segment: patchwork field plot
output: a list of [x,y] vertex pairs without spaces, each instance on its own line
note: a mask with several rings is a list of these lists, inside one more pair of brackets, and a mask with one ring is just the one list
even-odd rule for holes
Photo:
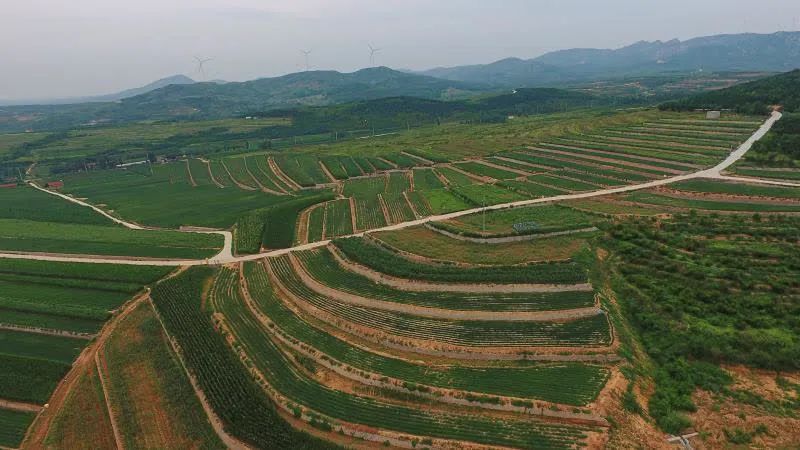
[[0,408],[0,446],[12,448],[16,448],[21,442],[27,429],[35,417],[35,413],[10,410]]
[[111,313],[143,286],[165,275],[168,270],[151,267],[127,267],[98,264],[91,265],[18,260],[0,260],[0,325],[5,328],[0,331],[0,359],[4,369],[0,375],[0,399],[39,404],[46,404],[55,387],[70,368],[74,359],[89,342],[91,335],[96,332]]
[[304,252],[297,255],[302,264],[302,269],[315,280],[327,286],[340,291],[362,296],[371,299],[436,308],[459,310],[492,311],[535,311],[558,310],[589,307],[594,304],[594,295],[592,291],[581,290],[551,293],[523,293],[519,294],[495,293],[470,293],[441,291],[435,292],[419,291],[408,289],[402,290],[391,287],[350,271],[340,265],[327,249]]
[[223,315],[237,342],[272,389],[289,401],[296,402],[321,416],[329,429],[339,426],[339,422],[360,424],[412,435],[529,447],[540,445],[556,448],[583,436],[580,428],[528,420],[488,420],[472,416],[423,410],[377,400],[369,396],[343,392],[320,384],[305,372],[294,368],[290,353],[285,353],[267,336],[267,332],[248,312],[240,295],[236,293],[237,272],[223,270],[218,277],[211,295],[215,310]]
[[411,260],[374,241],[370,242],[363,238],[347,238],[335,241],[336,248],[340,250],[345,257],[354,262],[385,274],[401,278],[440,282],[510,283],[573,284],[586,282],[586,270],[578,264],[570,261],[558,262],[477,267],[463,267],[433,263],[423,263]]
[[[506,367],[470,367],[464,366],[440,367],[413,363],[379,353],[372,353],[323,331],[298,317],[282,303],[271,286],[265,266],[259,263],[248,263],[245,267],[248,288],[259,311],[275,323],[282,334],[290,338],[297,339],[335,360],[361,370],[413,383],[467,391],[523,398],[532,398],[561,403],[580,405],[595,397],[599,386],[596,382],[603,378],[605,371],[601,366],[574,364],[513,364]],[[561,389],[549,389],[547,378],[563,375],[574,381],[564,383]]]
[[324,208],[325,220],[325,239],[329,238],[351,234],[353,233],[352,217],[351,210],[351,202],[347,198],[326,203]]
[[215,184],[192,186],[187,176],[185,162],[152,165],[152,171],[114,170],[96,171],[65,176],[63,191],[76,197],[87,198],[89,202],[99,205],[128,220],[147,225],[174,228],[186,225],[227,228],[234,224],[240,216],[252,210],[266,207],[285,200],[285,196],[273,195],[256,190],[250,191],[237,188],[230,181],[228,186],[222,189]]
[[602,216],[564,207],[559,204],[547,204],[493,211],[483,214],[475,214],[464,216],[454,220],[429,223],[433,227],[464,236],[485,237],[498,237],[557,232],[582,229],[591,227],[604,220]]
[[[681,433],[697,387],[785,415],[796,403],[738,394],[740,388],[716,370],[718,362],[797,371],[793,299],[797,291],[797,219],[776,213],[800,213],[800,190],[725,178],[669,180],[604,196],[612,188],[696,172],[717,164],[760,125],[755,119],[729,114],[733,120],[707,121],[702,114],[637,109],[633,112],[574,113],[543,120],[525,118],[480,128],[492,138],[454,139],[446,125],[427,141],[403,141],[402,133],[338,129],[334,138],[318,131],[315,139],[346,139],[355,151],[335,142],[308,151],[267,129],[252,134],[255,145],[208,153],[188,152],[177,158],[158,154],[150,163],[65,174],[63,191],[152,229],[124,230],[93,211],[25,186],[0,190],[0,250],[97,253],[124,257],[129,266],[0,259],[0,401],[0,446],[17,447],[34,416],[9,410],[52,404],[54,416],[32,430],[44,447],[209,448],[301,448],[306,450],[360,447],[577,449],[605,446],[629,423]],[[203,262],[222,247],[221,236],[158,230],[186,225],[231,229],[235,257]],[[444,219],[415,220],[446,212],[581,192],[580,200],[543,200]],[[138,265],[148,256],[197,259],[176,270]],[[794,373],[774,384],[787,392],[798,390]],[[694,295],[687,280],[707,283],[710,291]],[[639,367],[643,345],[654,365]],[[500,139],[493,129],[499,127],[516,133]],[[103,430],[81,443],[94,426]]]
[[175,358],[150,305],[141,304],[119,324],[101,351],[101,361],[110,402],[124,445],[128,448],[143,448],[148,447],[171,448],[193,445],[203,448],[216,449],[226,448],[214,432],[180,364]]
[[530,262],[567,259],[575,256],[587,244],[586,240],[596,233],[591,232],[551,237],[543,237],[526,241],[490,244],[472,242],[453,239],[424,226],[395,231],[378,233],[373,236],[386,245],[393,247],[396,251],[408,253],[413,258],[425,258],[434,261],[477,265],[516,264]]
[[269,264],[281,288],[296,302],[302,302],[309,312],[309,307],[329,317],[331,321],[341,321],[354,326],[386,333],[390,336],[402,337],[420,341],[430,341],[457,346],[476,347],[544,347],[601,346],[610,344],[609,323],[603,314],[566,322],[522,322],[450,321],[424,318],[360,307],[341,302],[315,292],[306,286],[295,272],[288,257],[270,258]]

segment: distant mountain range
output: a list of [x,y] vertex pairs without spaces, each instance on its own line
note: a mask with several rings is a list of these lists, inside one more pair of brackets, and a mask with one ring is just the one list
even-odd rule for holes
[[[552,52],[533,59],[508,58],[490,64],[441,68],[416,73],[402,72],[383,67],[365,69],[350,73],[331,71],[309,71],[242,82],[197,82],[182,75],[165,78],[142,87],[102,96],[65,99],[45,105],[0,106],[0,131],[47,130],[62,129],[89,124],[117,123],[140,120],[207,119],[237,116],[272,110],[309,106],[321,106],[391,97],[413,97],[432,100],[456,100],[492,92],[528,87],[580,87],[596,81],[611,80],[631,84],[626,80],[642,77],[667,75],[671,78],[696,77],[698,72],[781,72],[800,67],[800,32],[781,32],[772,34],[744,34],[703,37],[685,41],[641,42],[615,50],[601,49],[575,49]],[[696,82],[665,90],[665,96],[673,98],[702,90]],[[602,83],[584,91],[597,95],[625,96],[625,88],[604,89]],[[749,77],[725,77],[718,85],[727,86]],[[670,79],[647,81],[666,83]],[[761,74],[753,74],[749,79],[757,78]]]
[[12,131],[68,128],[88,124],[115,123],[142,120],[207,119],[238,116],[267,110],[305,106],[321,106],[354,101],[403,96],[442,100],[466,98],[483,91],[482,87],[466,83],[401,72],[384,67],[377,67],[346,73],[331,71],[307,71],[271,78],[264,78],[250,81],[220,83],[214,82],[170,84],[136,95],[111,102],[86,103],[55,105],[0,106],[0,131]]
[[41,99],[32,99],[8,100],[0,99],[0,106],[19,105],[50,105],[103,102],[112,102],[142,94],[170,85],[182,85],[195,83],[194,80],[184,75],[175,75],[163,78],[140,87],[128,89],[118,92],[109,94],[93,96],[76,97]]
[[800,32],[778,32],[771,34],[733,34],[694,38],[686,41],[677,40],[648,42],[643,41],[618,49],[575,49],[556,51],[531,59],[508,58],[488,64],[437,68],[416,73],[444,79],[502,87],[553,86],[626,76],[656,75],[665,73],[712,72],[784,72],[800,67]]

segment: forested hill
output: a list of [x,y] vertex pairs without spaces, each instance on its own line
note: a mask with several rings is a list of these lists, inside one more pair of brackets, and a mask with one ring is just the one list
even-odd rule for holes
[[800,32],[779,32],[770,34],[756,34],[752,33],[706,36],[683,41],[675,39],[667,41],[642,41],[617,49],[578,48],[551,52],[532,59],[509,58],[487,64],[430,69],[421,73],[427,75],[453,80],[486,84],[501,87],[514,87],[553,86],[586,81],[646,75],[707,72],[739,72],[746,71],[769,72],[783,72],[797,68],[800,63]]
[[668,110],[715,109],[729,109],[747,113],[759,114],[768,112],[772,105],[782,105],[786,111],[793,112],[800,111],[800,69],[728,88],[692,96],[682,100],[665,103],[661,105],[661,109]]
[[187,84],[173,84],[112,103],[6,107],[0,108],[0,131],[12,131],[69,128],[88,123],[118,123],[141,120],[208,119],[238,116],[250,111],[305,106],[321,106],[354,101],[396,96],[410,96],[429,99],[451,99],[464,98],[482,92],[483,88],[471,84],[400,72],[384,67],[359,70],[352,73],[342,73],[334,71],[311,71],[295,73],[279,77],[221,84],[211,82]]
[[412,127],[444,121],[481,122],[503,122],[510,116],[520,116],[564,111],[582,107],[601,106],[607,101],[585,93],[549,88],[521,89],[506,94],[490,95],[463,100],[445,101],[412,97],[392,97],[346,103],[321,107],[304,107],[293,109],[251,112],[258,117],[291,117],[293,126],[280,128],[285,134],[292,127],[292,133],[303,134],[367,128],[384,129]]

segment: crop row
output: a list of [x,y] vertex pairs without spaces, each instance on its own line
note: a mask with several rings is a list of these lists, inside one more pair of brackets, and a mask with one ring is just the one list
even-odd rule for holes
[[216,332],[208,312],[203,310],[202,295],[204,282],[213,274],[212,268],[196,267],[159,284],[154,288],[151,295],[157,310],[170,336],[176,340],[189,370],[196,380],[213,410],[221,420],[226,431],[259,448],[331,448],[322,442],[294,430],[278,414],[275,407],[253,380],[247,370],[225,342],[225,338]]
[[761,203],[744,198],[740,201],[735,201],[707,200],[700,198],[692,198],[674,197],[665,195],[661,195],[650,192],[635,192],[624,197],[628,201],[639,203],[672,207],[704,210],[727,211],[754,212],[800,212],[800,205],[787,205],[772,203]]
[[727,147],[716,145],[701,145],[672,142],[668,140],[650,140],[638,138],[633,136],[623,137],[612,135],[582,135],[569,138],[569,142],[588,142],[605,146],[620,146],[625,147],[626,151],[644,156],[652,156],[659,157],[666,154],[672,157],[685,157],[689,155],[696,155],[702,157],[715,157],[724,155],[727,150]]
[[392,194],[382,194],[382,197],[387,207],[391,223],[398,223],[413,220],[415,219],[414,214],[404,196],[403,193],[394,193]]
[[187,169],[192,179],[197,186],[212,186],[213,182],[209,171],[209,167],[207,163],[199,159],[193,158],[186,159]]
[[364,425],[422,436],[469,441],[488,444],[522,447],[549,448],[571,447],[584,437],[581,427],[543,423],[538,421],[506,419],[486,419],[475,416],[428,412],[419,408],[388,403],[370,397],[338,391],[322,385],[295,368],[289,356],[283,352],[273,343],[260,323],[250,314],[236,290],[237,275],[235,271],[223,269],[218,279],[213,294],[215,305],[227,319],[238,343],[272,387],[289,399],[326,416]]
[[294,241],[296,225],[298,217],[302,211],[312,205],[330,200],[334,197],[330,191],[307,193],[266,208],[253,210],[238,219],[236,226],[235,241],[237,253],[257,253],[262,245],[267,248],[283,248],[290,247]]
[[[577,154],[588,159],[593,158],[608,158],[618,161],[624,161],[632,163],[641,164],[684,171],[693,169],[693,165],[682,162],[670,161],[669,155],[664,153],[641,156],[637,155],[633,155],[623,147],[619,146],[607,146],[596,144],[582,142],[578,143],[562,142],[556,143],[543,143],[537,144],[537,147],[545,150],[553,150],[561,152],[566,152],[570,154]],[[713,159],[700,157],[696,157],[696,159],[713,161]],[[656,161],[644,159],[646,157],[657,159]],[[684,160],[692,161],[691,157]]]
[[278,155],[273,158],[282,171],[299,185],[308,187],[317,185],[331,182],[322,170],[317,157],[310,155]]
[[338,236],[348,235],[353,233],[351,209],[349,199],[340,199],[332,201],[326,203],[324,208],[325,212],[325,238],[330,238]]
[[[509,158],[556,169],[572,169],[577,171],[596,174],[624,180],[637,181],[647,181],[649,178],[640,174],[627,171],[623,168],[617,169],[613,169],[606,166],[601,167],[592,163],[582,164],[571,160],[551,158],[540,154],[534,154],[527,152],[513,152],[500,154],[502,156]],[[595,164],[603,164],[595,162]]]
[[587,282],[587,271],[580,265],[574,262],[553,262],[503,266],[465,267],[441,264],[427,264],[410,260],[381,245],[368,241],[363,238],[346,238],[335,241],[335,245],[352,261],[388,275],[414,280],[441,282],[492,283],[538,283],[555,284],[578,283]]
[[231,158],[226,158],[222,160],[222,163],[233,178],[237,183],[239,185],[255,190],[257,186],[255,181],[248,171],[246,166],[245,159],[240,157],[235,157]]
[[[429,223],[430,226],[466,236],[479,237],[489,236],[494,237],[513,236],[521,234],[531,234],[555,232],[585,228],[595,225],[603,220],[601,216],[576,210],[555,204],[545,204],[526,207],[511,208],[482,213],[473,214],[461,217],[456,220],[433,222]],[[524,224],[523,228],[514,228],[518,224]]]
[[570,309],[593,306],[594,302],[594,293],[590,291],[573,291],[549,293],[495,293],[487,294],[438,291],[434,292],[400,290],[387,285],[376,283],[367,277],[347,270],[339,264],[327,248],[296,253],[308,273],[317,281],[337,290],[369,298],[391,302],[412,304],[425,307],[458,310],[495,311],[536,311]]
[[412,191],[405,193],[414,210],[418,215],[420,217],[424,217],[432,215],[433,213],[432,209],[425,197],[421,192],[417,191]]
[[37,415],[32,412],[24,412],[4,409],[0,409],[0,446],[10,448],[17,448],[23,439],[26,431]]
[[358,230],[364,230],[382,227],[386,225],[386,221],[385,218],[379,197],[377,196],[362,198],[356,197],[354,201],[355,205],[356,223]]
[[315,327],[297,316],[278,299],[272,287],[264,264],[253,262],[245,264],[245,272],[249,290],[258,309],[278,325],[280,330],[292,338],[302,341],[338,361],[358,369],[415,383],[482,393],[535,399],[575,405],[583,405],[594,400],[607,374],[607,370],[599,366],[579,364],[526,364],[510,367],[431,366],[426,364],[417,364],[378,353],[373,353],[342,340]]
[[563,323],[537,322],[459,321],[430,319],[355,306],[340,302],[315,292],[305,285],[293,269],[288,256],[284,256],[268,259],[268,261],[281,285],[290,292],[293,297],[318,309],[340,320],[387,333],[391,335],[415,339],[438,341],[447,344],[466,346],[501,346],[514,347],[537,346],[570,346],[603,345],[610,342],[609,326],[604,314]]
[[517,178],[521,175],[517,173],[482,164],[474,161],[468,161],[466,162],[456,163],[456,166],[461,169],[483,177],[487,177],[499,180],[504,180]]
[[277,177],[269,166],[268,158],[264,155],[256,155],[246,157],[245,163],[250,172],[261,185],[268,189],[278,192],[290,190],[288,186]]

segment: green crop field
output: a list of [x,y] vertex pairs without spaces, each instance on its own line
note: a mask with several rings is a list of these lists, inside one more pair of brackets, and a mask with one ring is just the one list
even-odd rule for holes
[[29,187],[12,188],[0,189],[0,218],[9,219],[31,220],[45,222],[68,223],[91,225],[110,225],[111,223],[108,219],[98,214],[87,207],[83,207]]
[[325,203],[325,237],[329,238],[351,234],[353,233],[351,208],[349,199],[341,199]]
[[463,173],[460,172],[449,167],[442,166],[434,169],[448,180],[449,185],[454,186],[460,186],[469,185],[477,183],[476,179],[471,178]]
[[336,246],[350,260],[385,274],[407,279],[440,282],[508,283],[530,283],[559,284],[582,283],[587,281],[586,270],[578,264],[571,261],[517,265],[505,265],[474,267],[463,267],[416,262],[397,253],[388,248],[362,238],[347,238],[334,241]]
[[378,176],[349,180],[344,183],[343,194],[344,196],[348,197],[352,196],[357,198],[374,197],[386,190],[387,178],[383,174]]
[[414,191],[439,189],[445,186],[443,184],[436,174],[433,169],[414,169],[413,171]]
[[390,194],[381,194],[386,205],[391,223],[399,223],[407,221],[414,220],[415,218],[414,214],[405,197],[402,193],[394,193]]
[[420,193],[429,207],[432,214],[441,214],[468,209],[474,206],[464,200],[460,197],[454,194],[450,190],[444,189],[436,189],[429,191],[424,191]]
[[354,201],[355,203],[356,226],[358,230],[366,230],[381,227],[387,225],[386,221],[380,201],[377,195],[373,197],[356,197]]
[[[591,191],[600,189],[597,185],[569,179],[547,174],[536,174],[538,175],[533,175],[527,178],[527,180],[544,185],[574,192]],[[568,173],[561,172],[563,176],[568,176]]]
[[421,192],[417,191],[407,192],[406,195],[412,207],[419,217],[424,217],[432,215],[433,211],[431,206],[428,202],[425,197]]
[[161,283],[153,289],[152,298],[170,336],[178,341],[190,373],[194,376],[210,404],[228,432],[249,443],[265,448],[300,446],[309,449],[324,449],[333,447],[294,430],[278,415],[273,404],[253,381],[248,371],[228,347],[223,336],[217,333],[208,314],[201,308],[201,295],[204,281],[213,274],[213,270],[206,268],[193,268],[176,277]]
[[[214,431],[193,390],[182,366],[176,359],[150,304],[141,304],[120,322],[103,347],[103,353],[106,364],[104,371],[110,401],[115,413],[115,420],[126,448],[157,446],[165,448],[185,442],[191,442],[199,448],[214,449],[226,448]],[[163,426],[169,426],[169,431],[164,430]]]
[[74,174],[64,178],[65,184],[63,191],[83,198],[96,205],[103,205],[121,217],[144,224],[172,228],[187,225],[227,228],[232,226],[241,215],[252,210],[269,206],[285,199],[258,191],[241,190],[231,185],[223,189],[211,185],[192,187],[188,180],[183,162],[153,165],[153,173],[119,170],[108,170]]
[[495,204],[504,203],[527,199],[528,197],[502,187],[489,184],[472,184],[474,185],[453,186],[450,188],[451,192],[458,196],[473,206],[486,206]]
[[209,257],[217,253],[222,247],[222,235],[168,231],[133,230],[117,226],[105,226],[78,224],[70,224],[9,219],[0,219],[0,250],[41,252],[50,253],[79,253],[84,254],[196,259]]
[[744,212],[762,212],[766,213],[779,212],[800,212],[800,204],[781,204],[760,202],[744,197],[740,200],[735,199],[729,200],[707,200],[700,198],[692,198],[676,197],[648,192],[635,192],[622,197],[627,201],[649,205],[654,205],[686,209],[691,209],[715,211]]
[[395,164],[399,168],[407,169],[415,166],[422,165],[420,161],[414,158],[401,153],[389,153],[384,155],[383,154],[383,158]]
[[103,264],[62,263],[5,259],[0,261],[0,322],[13,325],[89,333],[97,331],[112,309],[116,308],[144,285],[151,283],[165,275],[170,269],[142,266],[122,266]]
[[252,155],[245,158],[247,168],[256,180],[265,188],[278,192],[287,191],[291,189],[277,177],[269,166],[268,160],[265,155]]
[[325,175],[316,157],[309,155],[280,155],[273,158],[284,173],[301,186],[313,186],[316,184],[330,183],[330,179]]
[[309,216],[308,233],[308,242],[314,242],[324,239],[325,218],[327,205],[328,203],[313,208]]
[[[490,394],[539,399],[562,403],[579,405],[591,400],[596,396],[606,371],[600,366],[573,364],[512,364],[507,367],[469,367],[465,366],[439,367],[411,363],[405,360],[367,351],[314,327],[297,316],[278,299],[263,265],[259,263],[246,263],[245,269],[249,290],[259,310],[277,324],[280,330],[292,338],[301,340],[334,359],[362,370],[398,378],[410,382]],[[559,384],[559,389],[552,389],[552,383]],[[558,382],[560,375],[565,377]]]
[[[432,223],[434,226],[460,234],[482,236],[511,236],[519,234],[545,233],[586,228],[594,225],[604,220],[601,216],[575,210],[554,204],[546,204],[492,211],[485,213],[479,213],[461,217],[457,219]],[[525,224],[525,229],[520,231],[514,229],[514,224]]]
[[410,179],[409,181],[410,172],[404,172],[390,172],[387,181],[385,191],[386,193],[397,194],[406,191],[410,189]]
[[248,171],[244,158],[238,157],[233,158],[224,158],[221,163],[239,187],[249,188],[249,189],[253,190],[257,189],[257,185],[255,181]]
[[0,408],[0,446],[15,448],[20,444],[26,431],[37,415],[31,412],[23,412],[5,409]]
[[513,172],[482,164],[478,162],[468,161],[469,162],[456,163],[455,166],[461,169],[479,176],[502,180],[517,178],[521,176],[520,174]]
[[348,171],[344,167],[341,162],[339,158],[334,156],[321,156],[320,161],[325,167],[332,176],[337,180],[343,180],[349,178]]
[[785,187],[729,182],[714,180],[695,179],[671,184],[670,187],[684,191],[699,192],[745,196],[800,199],[800,188]]
[[371,328],[394,336],[438,342],[446,344],[477,347],[490,346],[520,347],[537,346],[568,346],[607,345],[611,339],[608,322],[604,314],[600,314],[567,322],[511,322],[489,321],[453,321],[423,318],[406,314],[395,313],[350,305],[316,293],[304,284],[293,270],[287,256],[281,256],[268,260],[282,286],[294,296],[336,318],[336,320],[352,323],[362,327]]
[[396,249],[435,260],[481,265],[494,264],[517,264],[536,261],[559,260],[572,257],[587,244],[586,238],[595,234],[594,232],[578,233],[566,236],[544,237],[525,241],[491,244],[486,244],[453,239],[426,227],[422,226],[387,232],[380,232],[375,235],[378,239]]
[[213,181],[209,172],[209,167],[207,163],[195,158],[191,158],[187,160],[188,170],[194,183],[200,186],[208,186],[213,184]]
[[457,310],[492,311],[534,311],[557,310],[587,307],[594,305],[594,293],[590,291],[571,291],[554,293],[492,294],[474,294],[444,291],[436,292],[401,290],[375,282],[361,275],[349,271],[341,266],[331,254],[328,249],[303,252],[298,255],[308,273],[316,280],[335,289],[369,298],[398,303],[403,303],[427,307]]
[[271,386],[285,396],[326,416],[360,424],[426,436],[526,447],[544,446],[557,448],[583,436],[579,427],[509,419],[489,420],[473,416],[448,413],[430,412],[415,408],[378,401],[368,396],[345,393],[320,384],[300,371],[292,369],[291,355],[285,353],[266,336],[266,332],[246,309],[241,298],[231,286],[237,282],[236,271],[222,269],[211,294],[215,310],[225,316],[234,335],[255,366],[265,377]]

